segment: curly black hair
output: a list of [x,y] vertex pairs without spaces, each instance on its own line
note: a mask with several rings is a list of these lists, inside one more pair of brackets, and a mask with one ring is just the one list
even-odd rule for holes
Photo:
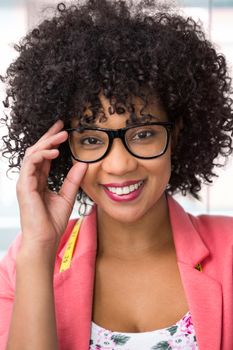
[[[232,152],[233,118],[231,92],[231,81],[224,56],[216,52],[212,43],[207,40],[201,25],[189,17],[181,16],[178,12],[157,6],[157,1],[147,0],[137,2],[120,0],[88,0],[73,5],[59,3],[53,17],[45,20],[25,36],[15,48],[19,53],[18,58],[11,64],[2,80],[7,84],[7,94],[4,105],[10,109],[10,114],[2,119],[8,127],[8,135],[4,136],[4,155],[9,158],[9,168],[19,168],[27,147],[35,143],[57,119],[62,119],[68,127],[72,118],[76,117],[80,122],[94,123],[97,117],[105,118],[99,98],[100,90],[111,101],[111,112],[122,113],[122,104],[131,112],[129,121],[134,122],[136,117],[131,97],[136,96],[142,98],[145,107],[148,101],[147,90],[158,99],[170,120],[182,125],[172,157],[172,172],[167,191],[172,194],[178,191],[185,195],[188,191],[196,198],[203,182],[210,183],[214,175],[214,165],[221,165],[218,156],[228,157]],[[60,148],[60,157],[52,162],[48,183],[50,189],[58,191],[72,163],[68,144],[64,143]],[[85,114],[87,103],[91,106],[92,116]]]

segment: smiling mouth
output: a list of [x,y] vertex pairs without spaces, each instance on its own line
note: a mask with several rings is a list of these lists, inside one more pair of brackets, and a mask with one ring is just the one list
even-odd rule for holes
[[105,186],[106,189],[112,193],[120,196],[122,195],[126,195],[131,193],[137,190],[144,182],[143,180],[140,181],[134,184],[128,185],[130,186],[113,187],[109,186]]

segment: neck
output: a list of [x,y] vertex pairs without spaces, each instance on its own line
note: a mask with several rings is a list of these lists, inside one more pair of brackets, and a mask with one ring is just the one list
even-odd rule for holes
[[138,221],[129,223],[116,221],[116,220],[109,216],[99,208],[97,206],[98,254],[99,257],[114,257],[119,258],[122,260],[129,260],[141,258],[157,253],[159,254],[163,249],[172,243],[172,233],[170,223],[166,197],[164,194],[149,211]]

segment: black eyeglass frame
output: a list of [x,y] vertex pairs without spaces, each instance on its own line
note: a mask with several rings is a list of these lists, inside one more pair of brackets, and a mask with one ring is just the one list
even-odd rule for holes
[[[152,122],[150,123],[143,123],[114,130],[115,129],[100,128],[96,127],[70,128],[64,129],[68,132],[69,136],[69,143],[71,155],[74,159],[80,162],[89,163],[94,163],[103,159],[110,152],[113,142],[114,138],[120,138],[127,151],[133,156],[140,159],[152,159],[157,158],[161,156],[166,153],[168,146],[170,138],[170,133],[174,126],[174,122]],[[148,126],[151,125],[159,125],[163,126],[166,130],[167,134],[166,145],[163,150],[159,155],[148,157],[139,156],[134,154],[129,148],[126,142],[125,137],[126,132],[130,129],[131,129],[142,126]],[[108,146],[104,154],[99,158],[95,160],[89,161],[79,160],[81,159],[76,158],[72,152],[72,150],[70,144],[70,135],[72,131],[79,131],[81,130],[94,130],[101,131],[105,132],[108,136],[109,142]]]

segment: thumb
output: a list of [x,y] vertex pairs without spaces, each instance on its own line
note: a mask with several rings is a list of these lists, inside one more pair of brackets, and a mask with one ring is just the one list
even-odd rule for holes
[[85,174],[88,167],[88,164],[80,162],[76,162],[69,171],[67,175],[59,192],[59,195],[63,198],[73,207],[80,185],[81,182]]

